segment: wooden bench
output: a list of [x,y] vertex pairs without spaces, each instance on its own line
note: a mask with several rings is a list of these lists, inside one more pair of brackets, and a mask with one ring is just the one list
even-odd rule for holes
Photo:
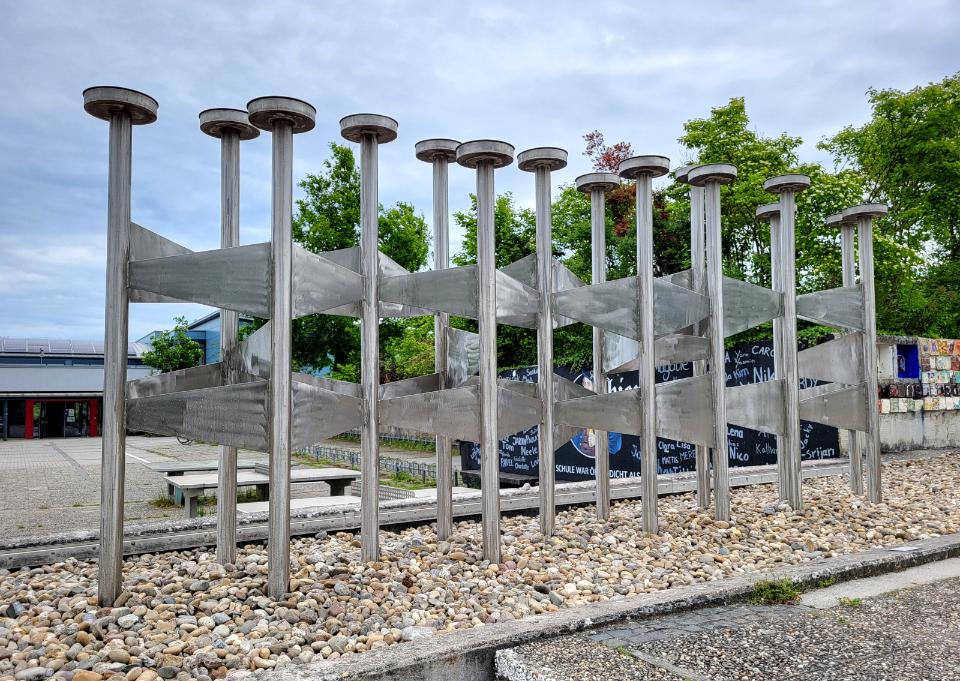
[[[150,463],[147,467],[156,472],[169,476],[179,476],[187,473],[202,472],[216,472],[219,468],[219,462],[215,460],[193,461],[186,461],[172,460]],[[182,494],[168,483],[168,495],[179,504],[183,503]],[[257,462],[251,461],[241,461],[237,463],[238,470],[249,470],[254,468]]]
[[[166,476],[164,481],[182,494],[187,518],[197,518],[198,500],[206,489],[217,489],[219,476],[217,472],[191,475]],[[291,472],[291,483],[305,483],[326,482],[330,488],[331,496],[343,496],[352,482],[360,477],[359,472],[341,468],[293,468]],[[256,470],[245,470],[237,472],[237,487],[256,487],[259,497],[264,500],[269,500],[269,476]]]

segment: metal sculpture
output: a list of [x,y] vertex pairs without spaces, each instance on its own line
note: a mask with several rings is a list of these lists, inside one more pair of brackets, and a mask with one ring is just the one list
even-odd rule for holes
[[[658,532],[657,436],[697,443],[698,503],[709,505],[712,471],[716,518],[730,518],[727,422],[778,434],[782,495],[795,508],[801,507],[799,418],[864,431],[870,500],[880,500],[880,466],[876,408],[876,370],[871,219],[886,211],[881,205],[856,206],[835,220],[844,225],[844,288],[796,296],[793,258],[795,193],[810,183],[803,175],[772,178],[766,188],[780,194],[780,203],[758,209],[758,216],[771,219],[772,290],[722,276],[720,186],[736,179],[734,166],[716,164],[680,169],[675,176],[691,186],[691,270],[654,277],[653,178],[669,172],[669,159],[656,155],[623,160],[618,173],[593,173],[577,178],[578,189],[590,194],[594,281],[586,286],[552,255],[550,173],[566,165],[566,151],[548,146],[527,150],[517,157],[519,167],[536,175],[537,252],[497,270],[494,237],[494,171],[512,164],[514,147],[501,141],[428,139],[415,145],[416,157],[433,165],[435,269],[411,274],[378,251],[377,145],[396,139],[398,123],[385,115],[359,114],[341,119],[341,135],[361,145],[361,246],[316,254],[292,244],[292,136],[314,128],[315,108],[295,98],[268,97],[251,100],[246,111],[213,108],[200,114],[200,130],[221,140],[221,248],[196,253],[130,221],[131,125],[155,121],[158,103],[140,92],[100,86],[83,92],[86,111],[110,122],[104,436],[99,603],[112,604],[121,591],[124,428],[207,440],[221,445],[217,524],[218,560],[233,560],[236,540],[236,447],[269,453],[268,593],[280,599],[289,585],[291,452],[347,430],[361,429],[361,556],[365,562],[379,560],[379,427],[401,427],[436,434],[438,455],[437,532],[444,539],[453,531],[452,468],[447,460],[451,438],[480,442],[483,553],[486,561],[500,561],[499,438],[536,426],[540,432],[540,524],[545,537],[555,532],[553,450],[583,427],[597,430],[596,497],[599,518],[610,518],[608,430],[639,435],[642,445],[642,524],[645,531]],[[198,302],[222,309],[221,362],[125,383],[128,302]],[[291,371],[291,331],[294,318],[311,314],[347,315],[361,319],[362,364],[360,385]],[[273,150],[271,242],[238,246],[239,141],[257,136],[257,129],[270,131]],[[435,314],[436,373],[380,385],[378,370],[379,318]],[[622,180],[636,183],[637,276],[606,282],[604,195]],[[448,268],[448,168],[451,160],[477,173],[477,263]],[[777,377],[765,383],[725,388],[724,338],[774,319]],[[552,330],[578,321],[593,325],[594,391],[553,373]],[[536,385],[497,378],[496,324],[537,328],[539,361]],[[856,331],[823,345],[796,353],[796,316]],[[697,363],[693,377],[656,385],[655,367],[688,360]],[[639,388],[609,394],[606,375],[637,369]],[[239,313],[269,320],[240,344],[235,341]],[[859,229],[860,285],[853,284],[852,221]],[[478,334],[450,328],[449,314],[477,320]],[[832,382],[800,391],[800,376]],[[857,491],[858,466],[851,459],[851,485]]]

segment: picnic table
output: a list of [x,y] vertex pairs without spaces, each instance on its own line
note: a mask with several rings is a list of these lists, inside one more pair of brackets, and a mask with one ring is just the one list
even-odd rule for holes
[[[361,477],[358,471],[339,468],[294,468],[290,470],[292,483],[307,483],[324,482],[328,484],[331,496],[343,496],[351,483]],[[197,517],[198,500],[205,490],[217,488],[219,474],[216,472],[188,475],[165,476],[167,484],[182,493],[188,519]],[[269,500],[269,475],[255,470],[242,470],[237,472],[237,487],[255,486],[261,499]]]

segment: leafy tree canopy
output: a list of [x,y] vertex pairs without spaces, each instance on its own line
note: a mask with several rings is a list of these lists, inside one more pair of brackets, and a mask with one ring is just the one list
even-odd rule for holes
[[201,345],[187,335],[188,329],[188,322],[184,316],[174,317],[175,325],[173,329],[156,333],[151,340],[151,349],[142,355],[142,359],[145,364],[155,369],[157,373],[164,373],[197,366],[201,363],[203,352]]

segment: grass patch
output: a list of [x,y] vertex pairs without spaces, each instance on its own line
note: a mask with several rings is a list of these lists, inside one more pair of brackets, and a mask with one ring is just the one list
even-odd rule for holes
[[[435,442],[414,440],[400,439],[381,438],[380,445],[387,448],[414,451],[435,452]],[[345,433],[332,438],[330,440],[349,442],[359,442],[361,437],[357,434],[351,433]]]
[[801,594],[801,589],[792,579],[786,578],[781,580],[766,580],[758,582],[754,585],[754,591],[750,598],[750,602],[758,605],[793,604]]
[[633,658],[634,656],[632,652],[624,645],[619,645],[621,646],[617,646],[615,650],[620,654],[626,657]]
[[402,471],[398,471],[386,475],[382,475],[380,480],[383,484],[398,488],[410,490],[434,488],[437,484],[431,477],[425,480],[421,478]]
[[847,607],[854,608],[858,608],[862,606],[862,599],[854,597],[855,598],[845,597],[841,597],[839,600],[840,605]]
[[817,588],[822,589],[830,587],[836,583],[836,578],[831,576],[827,578],[823,579],[818,582]]
[[171,508],[177,506],[176,502],[171,497],[164,493],[160,493],[148,503],[157,508]]

